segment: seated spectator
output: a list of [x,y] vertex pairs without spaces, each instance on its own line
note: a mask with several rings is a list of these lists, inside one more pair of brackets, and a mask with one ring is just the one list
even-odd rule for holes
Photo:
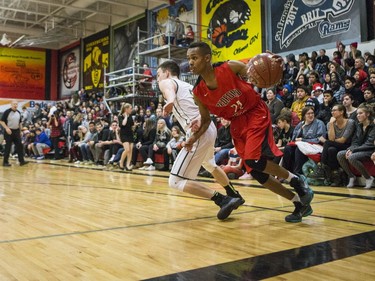
[[[324,124],[321,120],[315,118],[314,113],[314,109],[308,106],[303,108],[302,113],[303,120],[296,126],[293,132],[292,139],[293,142],[301,141],[305,142],[318,144],[321,137],[326,135],[326,128]],[[284,149],[284,155],[283,159],[282,166],[292,172],[298,174],[302,174],[302,167],[304,163],[308,160],[308,157],[302,153],[296,145],[288,144]]]
[[361,91],[362,93],[369,85],[369,83],[367,79],[368,75],[364,70],[358,69],[357,69],[354,75],[355,80],[356,82],[355,87],[359,88]]
[[331,186],[340,186],[342,183],[342,177],[339,172],[339,164],[336,157],[339,151],[346,150],[350,146],[356,127],[356,123],[353,119],[348,119],[346,113],[346,109],[343,105],[337,104],[332,107],[332,116],[327,125],[328,139],[326,140],[322,138],[320,142],[324,143],[320,163],[318,163],[318,167],[309,177],[326,179],[333,184]]
[[353,107],[354,100],[352,96],[352,95],[346,93],[343,97],[343,105],[345,106],[346,110],[347,117],[348,119],[352,119],[355,121],[357,121],[356,114],[357,107]]
[[346,76],[348,76],[353,77],[356,70],[354,66],[354,59],[350,58],[348,58],[344,60],[344,67]]
[[290,122],[291,126],[294,127],[298,125],[301,120],[299,118],[295,112],[292,112],[290,108],[286,107],[285,107],[281,110],[280,115],[284,115],[290,118],[291,121]]
[[177,126],[173,126],[171,130],[171,138],[167,145],[167,152],[170,156],[172,166],[179,152],[182,148],[184,145],[184,136],[179,127]]
[[347,59],[349,56],[348,52],[345,50],[346,46],[341,42],[340,41],[336,43],[337,50],[340,52],[342,59],[342,64],[344,67],[344,63],[343,60]]
[[367,106],[374,112],[375,108],[375,89],[371,88],[373,87],[369,87],[365,89],[364,94],[364,100],[366,100],[362,103]]
[[[135,166],[137,162],[138,154],[141,153],[142,159],[142,163],[146,161],[149,157],[149,147],[151,147],[156,137],[156,127],[155,122],[151,119],[146,119],[146,121],[145,121],[142,129],[137,130],[136,135],[136,140],[135,144],[133,148],[133,157],[132,164]],[[139,169],[145,169],[146,167],[142,165]]]
[[333,98],[333,94],[332,90],[325,90],[323,94],[323,103],[320,105],[320,109],[318,115],[317,114],[316,118],[324,122],[324,124],[327,124],[329,121],[332,115],[331,113],[333,105],[334,105]]
[[374,179],[369,173],[363,164],[364,161],[369,160],[371,156],[374,151],[375,131],[375,125],[372,120],[372,115],[373,113],[370,108],[364,105],[360,105],[357,110],[357,118],[359,123],[357,126],[356,133],[353,138],[352,144],[347,150],[341,151],[337,154],[337,158],[340,165],[348,176],[349,178],[348,188],[354,187],[356,178],[349,166],[349,164],[355,168],[366,180],[365,188],[367,189],[371,188],[373,183]]
[[276,97],[276,94],[274,89],[268,89],[266,95],[267,99],[266,103],[270,111],[272,120],[272,123],[275,123],[277,118],[280,114],[280,112],[284,106],[284,103]]
[[276,145],[280,150],[284,150],[284,147],[291,141],[294,128],[290,123],[291,121],[290,117],[286,115],[280,115],[277,119],[277,125],[280,130],[281,130],[280,133],[275,141],[276,141]]
[[302,110],[305,106],[306,101],[309,99],[309,94],[308,90],[306,86],[297,86],[296,91],[297,91],[296,95],[296,99],[293,103],[291,107],[292,112],[295,112],[300,120],[301,118],[302,120]]
[[109,151],[109,146],[111,141],[109,140],[110,134],[110,132],[108,124],[106,120],[105,120],[101,123],[99,122],[96,124],[97,138],[94,142],[93,145],[90,145],[91,155],[92,153],[95,165],[100,165],[104,164],[104,152],[108,149]]
[[72,146],[69,151],[69,161],[70,163],[75,162],[73,163],[79,164],[82,159],[81,153],[79,147],[80,143],[81,144],[85,137],[88,131],[86,127],[82,125],[81,124],[78,128],[77,132],[73,137],[73,142]]
[[34,154],[34,155],[37,160],[41,160],[45,158],[43,151],[43,149],[47,148],[51,148],[52,145],[50,140],[47,136],[41,129],[42,128],[37,128],[35,131],[36,136],[32,147]]
[[112,121],[110,129],[109,138],[109,155],[111,155],[110,160],[109,158],[108,164],[110,165],[114,163],[114,159],[117,154],[122,147],[123,149],[123,144],[120,137],[120,126],[118,125],[118,121]]
[[298,69],[296,65],[296,62],[294,54],[288,54],[290,55],[286,56],[287,62],[284,73],[284,79],[288,81],[288,82],[292,82],[295,81],[296,77],[297,77]]
[[95,141],[97,141],[97,132],[95,126],[95,124],[92,120],[89,124],[89,129],[85,137],[79,145],[79,148],[81,153],[83,164],[93,164],[94,162],[93,156],[90,149],[90,146],[94,145]]
[[242,168],[243,164],[243,162],[237,151],[235,147],[234,147],[228,151],[228,162],[226,165],[222,165],[220,166],[227,175],[229,179],[237,179],[242,176],[244,172]]
[[302,74],[306,76],[308,75],[310,71],[308,67],[307,62],[303,61],[300,61],[299,64],[299,69],[297,75],[297,77]]
[[316,63],[323,64],[321,65],[325,64],[328,64],[329,60],[329,58],[326,54],[326,50],[324,49],[320,49],[319,51],[319,55],[316,59]]
[[307,77],[308,77],[308,84],[307,89],[308,87],[308,93],[311,93],[313,85],[317,83],[320,83],[320,77],[318,72],[316,71],[312,71],[312,73],[311,71]]
[[141,90],[151,89],[152,88],[152,84],[153,78],[152,72],[147,63],[144,63],[143,66],[143,73],[141,73],[147,77],[144,77],[139,80],[140,83],[139,84]]
[[374,68],[374,72],[370,72],[369,75],[369,86],[373,88],[374,90],[375,88],[375,70]]
[[320,83],[315,83],[313,86],[312,95],[318,100],[319,104],[322,104],[323,102],[323,85]]
[[361,57],[362,55],[361,51],[359,50],[358,49],[358,43],[356,42],[354,42],[350,44],[350,50],[348,56],[349,54],[349,58],[355,59]]
[[187,28],[184,40],[184,46],[189,46],[195,39],[195,34],[191,25],[188,25]]
[[333,103],[340,103],[342,102],[342,98],[345,92],[345,88],[341,85],[341,81],[339,75],[335,72],[333,72],[329,75],[331,75],[330,84],[330,89],[332,90],[333,94]]
[[[294,127],[290,125],[291,120],[290,116],[286,115],[279,115],[277,119],[277,127],[281,130],[279,134],[275,140],[276,144],[276,145],[280,150],[284,150],[285,146],[291,141],[293,132],[294,131]],[[282,157],[275,157],[273,161],[276,163],[280,163],[280,161]]]
[[214,149],[215,153],[215,161],[217,165],[222,165],[227,163],[228,159],[228,154],[229,150],[234,147],[233,146],[232,137],[230,131],[230,126],[231,122],[230,121],[223,118],[220,118],[220,122],[221,126],[218,130],[217,137],[215,143]]
[[284,84],[282,90],[279,95],[280,95],[280,99],[281,99],[285,107],[286,107],[290,108],[294,100],[293,91],[293,86],[290,84]]
[[337,73],[339,76],[340,81],[342,81],[345,75],[345,71],[343,67],[341,67],[341,65],[333,61],[332,61],[328,63],[328,67],[329,73]]
[[164,171],[168,171],[169,169],[169,155],[168,155],[166,146],[170,139],[170,131],[166,125],[165,120],[160,118],[157,122],[157,127],[156,136],[152,145],[149,146],[148,153],[148,157],[146,161],[145,160],[144,165],[149,165],[149,167],[145,168],[145,170],[150,171],[151,171],[155,170],[154,161],[154,155],[155,153],[159,154],[163,154],[164,158],[164,167],[160,170]]
[[353,97],[354,101],[354,106],[357,106],[363,102],[364,102],[364,95],[362,91],[357,87],[356,86],[356,81],[354,77],[346,76],[344,79],[344,81],[345,93],[349,94]]
[[368,71],[370,74],[370,69],[373,68],[375,68],[375,56],[373,55],[369,55],[366,59],[366,66],[367,64],[369,71]]

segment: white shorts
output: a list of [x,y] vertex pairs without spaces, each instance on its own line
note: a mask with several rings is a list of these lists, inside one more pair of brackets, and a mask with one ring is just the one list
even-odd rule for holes
[[[184,148],[180,151],[176,158],[171,171],[172,175],[185,179],[193,180],[196,179],[201,166],[203,166],[210,172],[214,170],[217,166],[214,159],[214,148],[215,142],[217,135],[217,129],[212,121],[207,130],[193,146],[192,150],[189,152]],[[186,136],[187,140],[189,136],[189,132],[187,132]]]

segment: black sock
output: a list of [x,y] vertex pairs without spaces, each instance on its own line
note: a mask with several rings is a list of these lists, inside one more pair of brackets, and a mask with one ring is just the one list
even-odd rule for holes
[[226,186],[224,186],[224,190],[225,189],[228,196],[232,197],[236,197],[236,198],[240,196],[238,191],[236,190],[235,189],[231,182],[228,182],[230,183]]
[[215,192],[213,196],[212,196],[211,200],[215,202],[216,205],[220,206],[220,204],[223,200],[225,196],[220,193],[216,191]]

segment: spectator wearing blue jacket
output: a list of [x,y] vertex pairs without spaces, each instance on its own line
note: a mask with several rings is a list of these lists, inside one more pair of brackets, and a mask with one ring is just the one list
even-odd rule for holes
[[52,147],[51,146],[51,141],[46,134],[41,128],[36,128],[35,131],[36,136],[32,147],[35,157],[37,160],[41,160],[45,158],[43,151],[43,149]]

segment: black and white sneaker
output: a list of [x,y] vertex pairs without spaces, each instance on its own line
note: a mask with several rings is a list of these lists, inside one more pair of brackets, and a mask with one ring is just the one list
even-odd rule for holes
[[232,211],[238,208],[244,200],[242,198],[235,198],[227,196],[226,195],[219,205],[220,207],[220,209],[218,213],[217,212],[217,217],[219,220],[223,220],[227,218],[228,218]]

